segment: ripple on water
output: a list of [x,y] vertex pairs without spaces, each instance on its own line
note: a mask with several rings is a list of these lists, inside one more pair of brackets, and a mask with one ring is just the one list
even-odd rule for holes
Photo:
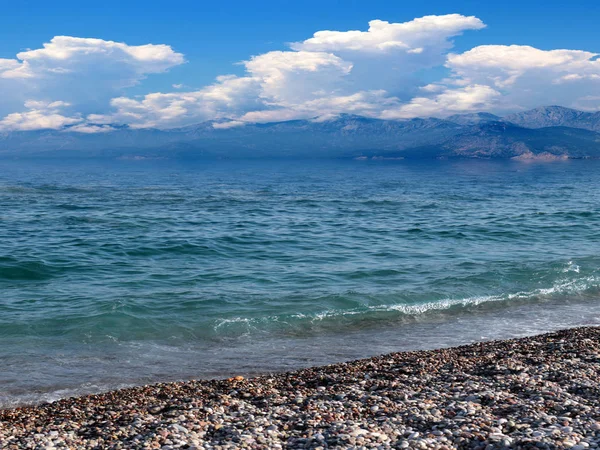
[[526,166],[500,163],[362,164],[347,162],[222,162],[205,166],[143,166],[120,163],[89,164],[8,162],[0,174],[0,358],[4,362],[0,383],[12,392],[66,392],[154,379],[231,373],[242,363],[259,370],[329,362],[337,358],[366,356],[372,352],[452,342],[537,331],[596,321],[600,271],[600,235],[597,230],[600,172],[595,161],[575,162],[556,171],[552,165]]

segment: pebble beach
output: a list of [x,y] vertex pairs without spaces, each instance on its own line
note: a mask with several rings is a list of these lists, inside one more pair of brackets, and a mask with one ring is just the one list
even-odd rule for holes
[[600,327],[571,329],[527,338],[487,342],[439,350],[396,353],[355,361],[248,379],[238,376],[223,380],[177,382],[144,386],[0,411],[0,449],[30,448],[35,449],[177,449],[320,449],[333,448],[376,449],[409,448],[462,449],[529,448],[577,450],[600,447]]

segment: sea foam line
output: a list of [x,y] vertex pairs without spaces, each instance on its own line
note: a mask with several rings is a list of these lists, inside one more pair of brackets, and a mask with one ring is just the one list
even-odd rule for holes
[[449,298],[417,304],[404,304],[376,305],[346,310],[340,309],[335,309],[312,313],[305,313],[283,314],[259,317],[236,317],[219,319],[214,326],[215,331],[228,327],[243,324],[250,328],[258,329],[261,324],[276,323],[291,325],[292,321],[307,321],[311,323],[316,323],[327,320],[348,316],[356,316],[390,312],[399,313],[404,316],[418,316],[431,313],[449,310],[456,307],[475,307],[485,304],[499,302],[508,302],[512,300],[523,300],[550,297],[557,294],[580,293],[600,287],[600,277],[589,276],[580,279],[560,281],[548,288],[540,288],[530,291],[522,291],[514,293],[482,296],[475,296],[457,299]]

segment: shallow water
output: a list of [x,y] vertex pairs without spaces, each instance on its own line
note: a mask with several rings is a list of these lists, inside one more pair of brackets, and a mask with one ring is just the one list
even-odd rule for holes
[[280,370],[361,357],[389,351],[447,346],[484,339],[518,336],[584,324],[600,324],[600,161],[575,161],[547,164],[471,161],[418,163],[349,161],[252,161],[189,163],[138,161],[98,162],[0,162],[0,406],[54,399],[63,396],[161,380],[209,377]]

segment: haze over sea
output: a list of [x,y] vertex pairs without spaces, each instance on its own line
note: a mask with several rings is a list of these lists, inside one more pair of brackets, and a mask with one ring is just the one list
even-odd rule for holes
[[600,161],[565,161],[546,164],[476,161],[445,161],[413,163],[398,161],[279,161],[170,162],[166,161],[0,162],[0,406],[4,407],[149,382],[277,371],[408,349],[433,348],[486,339],[512,337],[579,325],[600,324]]

